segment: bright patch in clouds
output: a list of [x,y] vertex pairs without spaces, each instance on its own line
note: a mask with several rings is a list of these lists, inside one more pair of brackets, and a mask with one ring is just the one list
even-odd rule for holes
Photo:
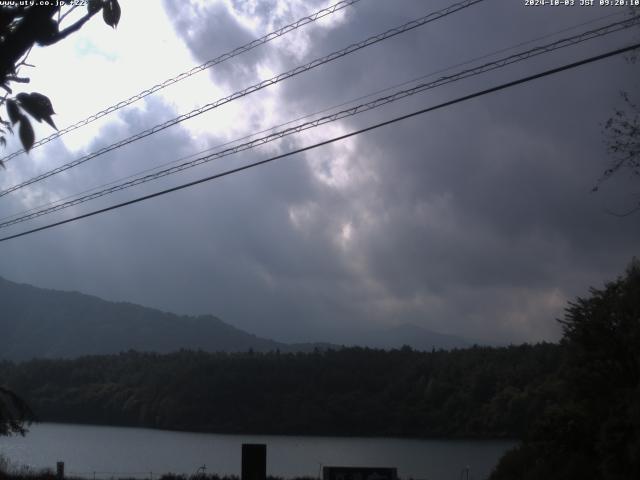
[[352,241],[353,233],[353,227],[351,222],[346,222],[342,224],[342,225],[338,239],[339,244],[343,249],[347,249]]
[[[311,151],[308,155],[312,171],[317,180],[333,188],[346,188],[356,180],[354,175],[357,140],[352,137],[339,142],[333,143],[315,151]],[[305,139],[303,145],[310,145],[331,138],[337,137],[348,133],[344,127],[338,124],[331,124],[323,128],[321,132],[314,129],[304,132],[301,136]]]
[[[50,97],[57,113],[54,119],[59,127],[65,127],[195,66],[196,62],[182,40],[175,36],[172,24],[162,8],[149,8],[148,2],[124,2],[122,19],[115,31],[105,25],[99,14],[90,20],[81,30],[64,41],[50,47],[33,49],[28,61],[38,67],[30,73],[32,82],[24,90],[29,91],[39,91]],[[218,97],[221,92],[208,78],[205,71],[165,89],[155,95],[161,98],[179,114]],[[107,116],[77,132],[63,136],[62,140],[69,149],[76,151],[86,147],[106,125],[117,120],[119,112]],[[186,126],[198,134],[210,129],[210,121],[205,125],[196,121]],[[144,99],[127,108],[135,108],[144,111]],[[52,133],[41,127],[38,132],[38,139]],[[153,119],[158,123],[169,118]]]

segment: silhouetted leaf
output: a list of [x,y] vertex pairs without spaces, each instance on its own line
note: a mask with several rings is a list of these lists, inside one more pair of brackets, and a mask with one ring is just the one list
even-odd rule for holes
[[19,136],[24,148],[27,152],[31,149],[33,145],[35,140],[35,136],[33,128],[28,118],[23,116],[20,122],[19,132]]
[[37,92],[33,92],[29,94],[23,92],[16,97],[19,101],[23,109],[39,122],[45,120],[48,124],[57,129],[51,118],[51,115],[55,114],[51,103],[48,97]]
[[57,130],[59,130],[58,129],[54,122],[50,116],[46,117],[43,117],[43,120],[48,123],[51,127]]
[[34,35],[37,44],[44,46],[53,44],[56,41],[55,38],[59,32],[59,27],[57,22],[52,18],[43,18],[37,30]]
[[108,0],[103,7],[103,18],[106,24],[114,28],[116,28],[120,18],[121,14],[121,9],[119,5],[117,0]]
[[101,0],[89,0],[87,5],[88,13],[91,15],[99,11],[103,6],[103,1]]
[[17,103],[13,100],[9,98],[6,102],[7,113],[12,124],[14,124],[20,120],[21,114]]

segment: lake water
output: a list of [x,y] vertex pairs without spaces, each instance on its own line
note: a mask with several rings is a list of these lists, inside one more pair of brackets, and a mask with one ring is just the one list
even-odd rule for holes
[[267,467],[269,475],[285,477],[304,476],[319,477],[321,466],[364,466],[397,467],[399,477],[431,480],[460,479],[462,470],[469,465],[470,479],[480,480],[488,475],[500,457],[514,443],[507,441],[454,441],[383,438],[352,438],[293,436],[204,434],[133,428],[55,424],[34,424],[25,437],[0,437],[0,453],[9,459],[13,465],[24,465],[33,468],[55,468],[56,461],[64,461],[67,475],[75,474],[103,479],[125,475],[138,478],[157,479],[159,474],[168,472],[190,474],[196,473],[198,467],[205,465],[208,473],[240,475],[241,445],[245,443],[263,443],[267,445]]

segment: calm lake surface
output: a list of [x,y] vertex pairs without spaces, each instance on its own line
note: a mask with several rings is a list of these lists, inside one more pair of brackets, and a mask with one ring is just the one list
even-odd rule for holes
[[208,473],[240,475],[241,447],[242,443],[266,443],[268,474],[283,477],[306,476],[318,477],[321,466],[364,466],[397,467],[399,477],[431,480],[460,479],[462,469],[469,465],[471,479],[480,480],[488,475],[500,457],[514,443],[509,441],[454,441],[383,438],[359,438],[255,435],[229,435],[163,431],[150,429],[56,424],[40,424],[32,426],[26,437],[0,437],[0,453],[9,459],[13,465],[25,465],[31,468],[55,468],[56,461],[64,461],[67,475],[80,474],[101,479],[126,475],[139,478],[158,478],[159,474],[168,472],[192,474],[204,464]]

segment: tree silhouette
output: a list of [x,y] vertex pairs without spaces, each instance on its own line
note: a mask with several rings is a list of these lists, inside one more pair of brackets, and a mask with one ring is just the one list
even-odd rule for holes
[[[602,183],[620,171],[627,169],[632,175],[640,177],[640,105],[637,98],[632,98],[629,92],[621,91],[622,105],[615,108],[613,114],[604,124],[603,132],[608,152],[611,159],[610,165],[603,173],[593,191],[597,191]],[[634,50],[626,59],[630,64],[637,64],[639,57],[638,51]],[[625,213],[615,215],[625,216],[640,210],[640,200],[632,209]],[[632,6],[629,9],[630,16],[634,17],[640,14],[640,8]]]
[[79,6],[65,6],[60,2],[45,2],[49,5],[32,5],[27,2],[17,2],[13,5],[0,5],[0,87],[6,92],[0,100],[0,105],[6,106],[6,117],[0,116],[0,143],[6,145],[5,135],[17,128],[20,140],[25,150],[29,152],[35,140],[31,119],[47,122],[51,127],[56,128],[52,118],[55,113],[50,99],[39,92],[21,93],[13,97],[12,83],[29,83],[29,78],[19,74],[22,67],[32,67],[27,62],[28,54],[34,46],[47,46],[55,44],[81,29],[84,24],[100,11],[106,24],[115,28],[119,22],[121,10],[117,0],[88,0],[85,15],[65,27],[67,16]]
[[524,443],[503,457],[491,480],[513,479],[528,480],[543,478],[551,480],[591,478],[597,480],[616,480],[640,478],[640,261],[633,259],[624,276],[606,285],[604,289],[592,289],[588,298],[579,298],[569,305],[564,319],[560,321],[563,327],[562,345],[566,352],[566,360],[561,369],[560,394],[557,401],[549,407],[530,430]]
[[[47,46],[55,44],[81,29],[84,24],[100,11],[106,24],[115,28],[119,22],[121,10],[117,0],[88,0],[86,13],[73,23],[65,26],[65,20],[78,6],[66,6],[61,2],[49,2],[45,5],[16,2],[12,5],[0,5],[0,87],[5,93],[0,99],[0,105],[6,106],[6,117],[0,116],[0,144],[6,145],[5,135],[12,132],[17,128],[20,140],[25,150],[29,152],[35,140],[31,119],[47,122],[51,127],[56,128],[51,116],[55,113],[51,102],[47,96],[37,92],[13,94],[12,84],[29,82],[29,78],[19,74],[22,67],[31,67],[26,60],[33,46]],[[25,424],[31,417],[30,411],[26,403],[10,390],[0,387],[0,435],[23,434]],[[0,160],[0,166],[4,166]]]
[[[614,109],[614,113],[607,121],[604,126],[604,135],[607,148],[612,160],[610,167],[606,169],[601,178],[599,184],[608,179],[622,169],[627,169],[632,175],[640,177],[640,105],[632,99],[628,92],[620,92],[623,102],[622,106]],[[625,216],[640,210],[640,202],[621,216]],[[599,186],[595,185],[594,191],[598,190]]]
[[25,424],[29,422],[33,419],[33,415],[27,404],[18,396],[10,390],[0,386],[0,435],[25,434]]
[[588,440],[586,453],[593,453],[602,479],[640,478],[640,372],[640,261],[634,259],[626,270],[625,276],[606,285],[604,290],[591,289],[591,298],[578,300],[570,306],[562,323],[564,331],[564,341],[569,349],[570,367],[567,383],[576,403],[587,416],[588,428],[583,429],[586,434],[582,441]]

